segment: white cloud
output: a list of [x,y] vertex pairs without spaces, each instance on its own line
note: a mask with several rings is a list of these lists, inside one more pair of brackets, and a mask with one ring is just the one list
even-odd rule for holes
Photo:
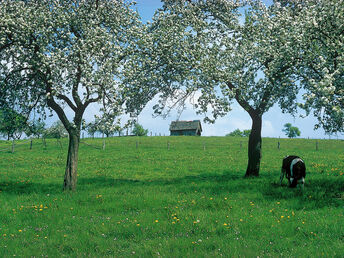
[[263,120],[262,125],[262,136],[265,137],[277,137],[277,133],[274,128],[272,122],[268,120]]

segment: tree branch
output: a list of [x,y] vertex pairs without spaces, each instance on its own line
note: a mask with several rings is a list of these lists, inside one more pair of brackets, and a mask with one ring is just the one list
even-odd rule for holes
[[5,44],[1,46],[0,47],[0,52],[9,47],[12,45],[12,42]]
[[77,108],[68,97],[62,94],[58,94],[56,97],[62,100],[64,100],[73,111],[76,112]]
[[[263,94],[263,96],[259,105],[258,109],[259,109],[261,113],[264,113],[265,111],[265,109],[269,101],[269,99],[271,96],[271,91],[269,90],[265,90]],[[270,82],[273,86],[274,85],[272,81]]]
[[249,113],[251,117],[254,115],[255,115],[256,111],[247,101],[243,99],[239,92],[239,91],[231,82],[227,82],[227,84],[228,88],[232,91],[235,91],[235,98],[236,100],[243,109]]
[[[72,91],[72,95],[73,99],[76,104],[77,107],[81,107],[82,106],[82,102],[79,95],[78,94],[78,88],[81,78],[82,73],[81,68],[79,63],[77,69],[76,79],[75,83],[73,85]],[[81,60],[80,56],[79,57],[80,59],[78,60]]]
[[91,103],[97,102],[98,101],[102,98],[101,94],[98,94],[98,97],[89,99],[86,100],[84,104],[84,108],[85,108]]
[[41,93],[40,95],[38,95],[37,99],[33,105],[31,107],[30,105],[29,112],[28,110],[25,120],[25,122],[26,124],[29,119],[30,115],[32,111],[37,105],[38,104],[40,99],[42,95]]
[[[7,38],[11,41],[1,46],[0,47],[0,52],[9,47],[14,43],[13,41],[13,37],[11,33],[6,33]],[[4,31],[6,27],[5,25],[4,29]]]
[[72,126],[67,117],[64,111],[56,102],[52,94],[52,89],[51,84],[46,81],[46,90],[47,98],[46,96],[47,101],[47,105],[55,111],[68,132],[69,132],[72,130]]

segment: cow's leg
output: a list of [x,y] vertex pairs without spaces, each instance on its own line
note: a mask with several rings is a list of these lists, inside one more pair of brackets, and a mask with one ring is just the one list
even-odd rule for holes
[[280,180],[280,185],[282,185],[282,181],[286,172],[286,170],[282,167],[281,171]]
[[297,185],[300,185],[301,190],[303,191],[304,189],[305,178],[303,176],[300,180],[299,184]]

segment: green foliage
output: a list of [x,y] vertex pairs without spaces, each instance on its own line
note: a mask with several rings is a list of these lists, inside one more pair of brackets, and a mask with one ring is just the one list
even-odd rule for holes
[[227,136],[242,136],[242,132],[239,130],[241,129],[237,129],[232,132],[228,134],[225,135]]
[[68,132],[67,131],[63,125],[61,121],[55,121],[50,127],[45,130],[43,134],[44,138],[54,138],[58,139],[63,138],[68,136]]
[[301,134],[300,130],[296,127],[292,126],[292,124],[291,123],[287,123],[284,125],[284,129],[281,131],[285,132],[286,136],[288,136],[290,138],[294,138],[301,135]]
[[246,130],[241,131],[240,129],[237,129],[232,132],[228,134],[225,135],[228,136],[235,136],[244,137],[248,137],[250,135],[251,131],[251,130],[248,129]]
[[90,124],[89,122],[86,126],[86,128],[88,135],[91,135],[89,136],[94,137],[94,135],[97,131],[98,130],[97,128],[97,124],[92,122]]
[[34,121],[30,121],[28,125],[26,131],[25,129],[25,134],[30,137],[30,136],[34,136],[38,138],[40,138],[44,133],[46,131],[45,126],[46,126],[44,122],[43,121],[35,120]]
[[132,131],[132,134],[136,136],[147,136],[148,132],[148,129],[144,129],[143,126],[137,123],[136,124],[135,122],[134,127]]
[[[343,253],[343,197],[344,173],[343,141],[329,140],[319,140],[319,151],[315,151],[315,140],[293,139],[263,139],[261,178],[244,179],[242,176],[246,168],[247,153],[240,148],[241,138],[211,137],[115,137],[106,139],[106,151],[100,150],[84,143],[80,147],[78,190],[74,194],[62,192],[61,178],[65,163],[64,156],[68,146],[68,139],[61,139],[63,151],[55,140],[47,140],[47,149],[43,149],[42,140],[33,140],[33,150],[28,151],[28,145],[19,145],[15,153],[1,152],[0,165],[0,219],[0,257],[29,257],[38,256],[61,257],[128,257],[132,256],[145,257],[213,257],[217,256],[230,257],[277,257],[281,256],[290,257],[317,257],[323,254],[329,257],[340,257]],[[296,153],[305,160],[308,170],[303,196],[295,189],[288,189],[285,180],[282,187],[278,185],[281,163],[284,155]],[[94,146],[102,146],[102,139],[85,139],[84,141]],[[5,141],[0,141],[0,149],[11,145]],[[277,150],[277,141],[281,142],[281,150]],[[166,145],[167,139],[170,143],[169,151]],[[135,144],[138,140],[140,144],[136,150]]]
[[243,137],[249,137],[249,136],[251,132],[251,130],[250,129],[246,129],[245,131],[244,129],[242,133]]
[[5,108],[1,110],[0,111],[0,135],[6,136],[8,140],[11,138],[15,139],[19,139],[27,127],[27,122],[26,124],[27,119],[24,116],[9,108]]

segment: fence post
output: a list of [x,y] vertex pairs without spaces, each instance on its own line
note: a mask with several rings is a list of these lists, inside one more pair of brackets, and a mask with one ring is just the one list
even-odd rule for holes
[[30,150],[32,150],[32,148],[33,142],[31,138],[30,143]]
[[205,151],[206,150],[206,146],[204,142],[203,144],[203,150]]
[[277,145],[279,151],[280,149],[280,141],[278,141],[278,147]]
[[13,138],[12,143],[12,153],[14,153],[15,142]]
[[61,139],[58,139],[58,143],[60,147],[61,151],[63,149],[62,144],[60,140]]
[[47,147],[45,138],[43,137],[42,139],[45,150],[46,148]]
[[103,144],[102,148],[104,151],[106,146],[105,145],[105,139],[103,139]]
[[168,150],[170,150],[170,142],[168,140],[167,145]]

